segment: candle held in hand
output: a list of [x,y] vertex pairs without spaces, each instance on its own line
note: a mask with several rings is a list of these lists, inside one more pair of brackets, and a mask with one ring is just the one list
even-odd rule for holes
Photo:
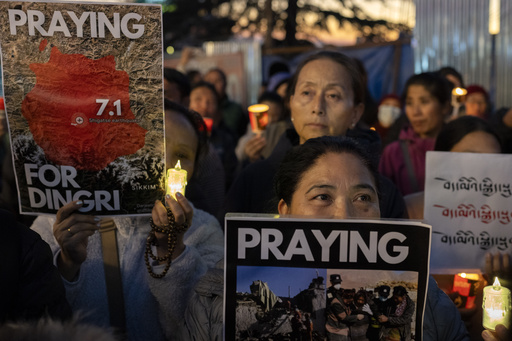
[[505,327],[510,328],[511,311],[512,307],[511,296],[511,291],[507,288],[501,286],[497,277],[496,277],[493,285],[484,287],[483,298],[483,327],[490,330],[495,330],[496,325],[501,324],[505,325]]
[[174,168],[167,170],[167,184],[166,195],[171,195],[175,200],[177,191],[185,196],[185,190],[187,183],[187,171],[181,168],[179,159]]
[[249,107],[248,109],[251,126],[252,130],[256,133],[260,133],[265,130],[269,120],[268,116],[269,106],[264,104],[256,104]]

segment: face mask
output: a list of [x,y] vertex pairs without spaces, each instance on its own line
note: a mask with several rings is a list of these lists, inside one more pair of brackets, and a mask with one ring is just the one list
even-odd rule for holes
[[385,128],[389,128],[393,123],[400,115],[401,111],[400,108],[394,107],[396,106],[385,105],[381,105],[378,109],[378,119],[380,124]]
[[341,288],[341,284],[335,284],[334,287],[337,291],[338,290]]

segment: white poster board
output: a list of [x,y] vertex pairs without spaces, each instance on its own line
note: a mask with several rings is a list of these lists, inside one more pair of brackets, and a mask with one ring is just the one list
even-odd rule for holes
[[424,215],[426,222],[432,226],[431,272],[436,273],[479,272],[484,266],[485,254],[491,252],[512,252],[512,155],[502,154],[455,153],[443,152],[428,152],[426,166],[425,198]]

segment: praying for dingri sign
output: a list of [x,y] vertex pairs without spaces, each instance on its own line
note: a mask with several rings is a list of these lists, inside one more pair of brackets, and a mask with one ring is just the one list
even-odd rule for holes
[[2,1],[0,5],[0,43],[2,55],[3,87],[21,212],[27,214],[54,213],[66,203],[75,200],[83,200],[81,211],[99,215],[150,214],[155,199],[160,198],[165,165],[164,151],[162,77],[162,40],[161,7],[155,5],[40,2]]

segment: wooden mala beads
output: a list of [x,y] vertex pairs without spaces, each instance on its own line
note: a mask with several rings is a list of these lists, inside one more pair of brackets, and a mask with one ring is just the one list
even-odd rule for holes
[[[172,257],[176,244],[177,234],[186,230],[189,226],[186,220],[184,224],[178,225],[176,224],[174,215],[169,207],[167,209],[168,224],[161,227],[159,227],[154,223],[152,217],[150,220],[151,230],[147,239],[144,257],[146,266],[150,275],[155,278],[163,278],[170,268]],[[158,246],[158,243],[155,232],[163,233],[167,234],[167,247],[168,251],[166,255],[162,257],[159,257],[153,254],[152,246]],[[149,258],[155,261],[161,262],[165,261],[166,265],[162,273],[158,274],[154,272],[149,260]]]

